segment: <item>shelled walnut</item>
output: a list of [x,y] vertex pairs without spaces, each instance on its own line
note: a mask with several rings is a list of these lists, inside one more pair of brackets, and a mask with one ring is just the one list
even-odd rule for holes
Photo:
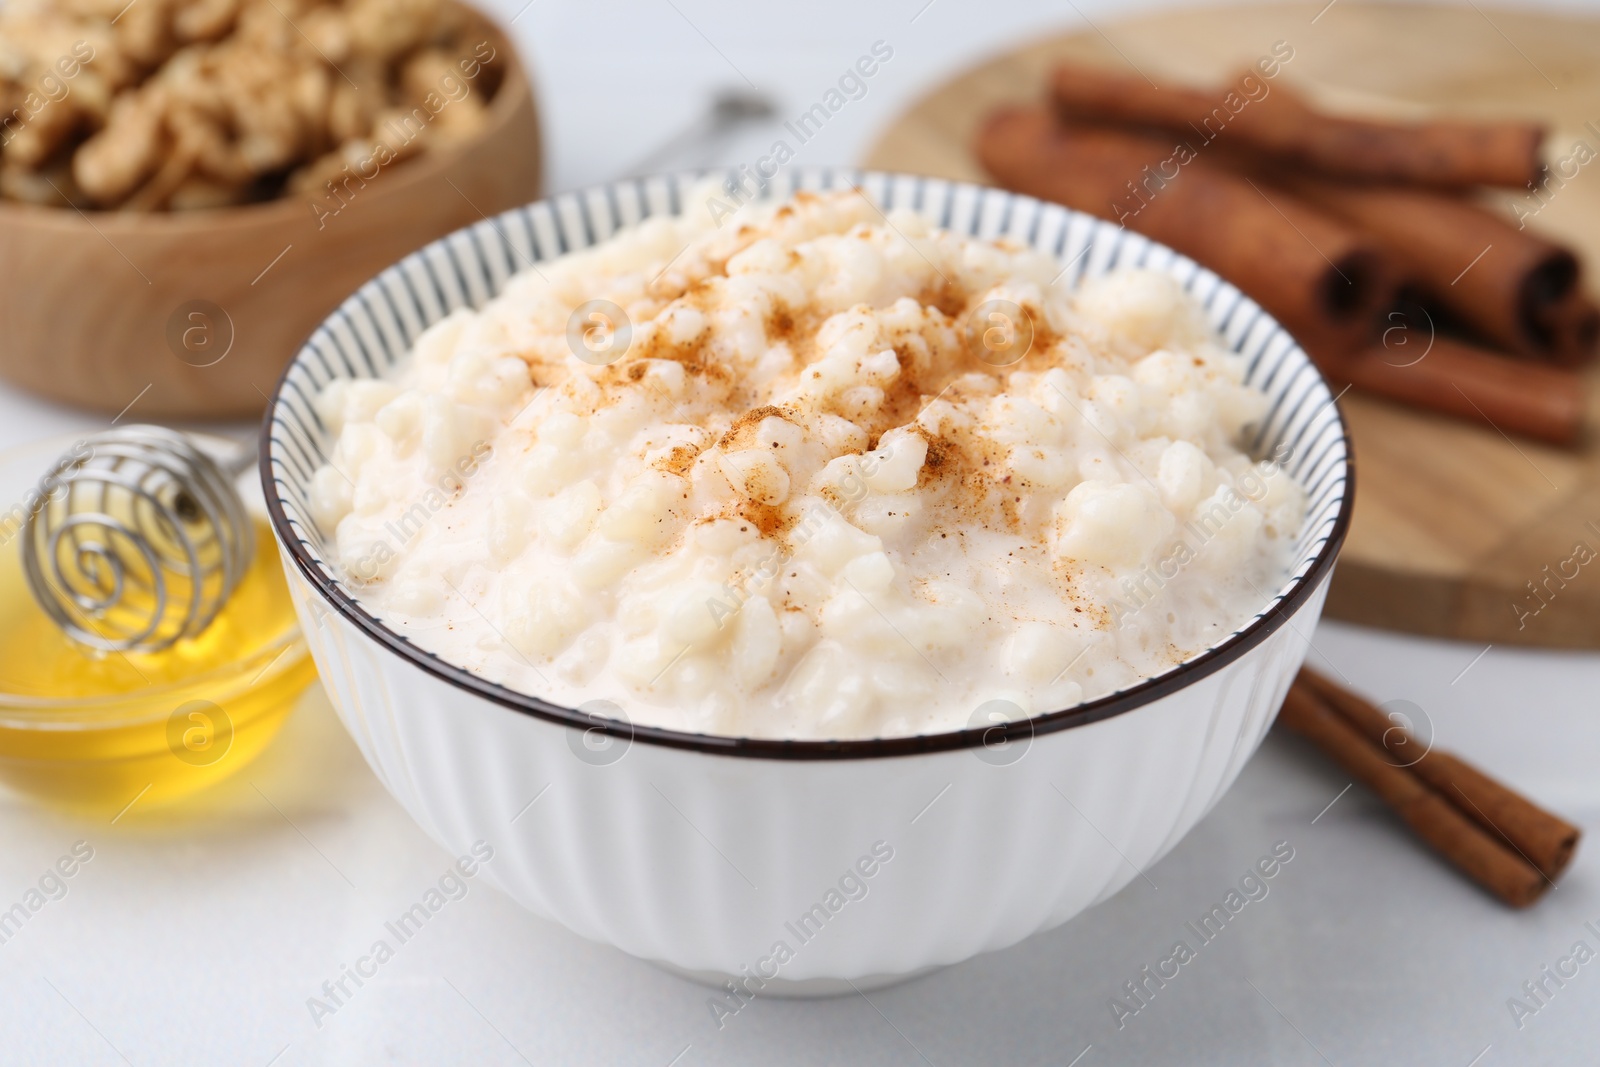
[[473,33],[466,11],[447,0],[136,0],[15,0],[0,7],[0,196],[46,205],[149,211],[213,208],[318,191],[358,167],[380,167],[472,136],[483,128],[499,76],[494,42]]

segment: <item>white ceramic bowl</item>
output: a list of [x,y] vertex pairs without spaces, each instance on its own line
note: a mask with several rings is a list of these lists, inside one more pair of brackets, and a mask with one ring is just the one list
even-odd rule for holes
[[813,993],[869,987],[1010,945],[1108,898],[1170,850],[1225,792],[1262,738],[1304,656],[1351,511],[1346,429],[1326,385],[1291,337],[1234,287],[1172,251],[1086,215],[994,189],[905,176],[817,168],[780,174],[770,195],[859,183],[883,206],[910,205],[959,234],[1008,237],[1051,252],[1079,276],[1133,264],[1171,272],[1202,302],[1231,347],[1249,358],[1248,380],[1273,398],[1254,445],[1263,455],[1290,445],[1289,471],[1310,498],[1291,578],[1245,627],[1172,671],[1101,699],[1009,726],[907,738],[840,742],[755,741],[681,733],[600,720],[488,683],[416,647],[364,610],[329,563],[326,537],[309,518],[307,483],[332,444],[308,402],[331,378],[379,376],[401,358],[421,330],[458,306],[482,306],[522,265],[594,243],[646,215],[680,211],[690,176],[627,181],[535,203],[432,243],[361,288],[315,333],[287,371],[266,414],[262,468],[270,511],[313,654],[335,707],[375,773],[422,827],[455,855],[481,840],[494,850],[481,875],[533,911],[590,938],[697,976],[735,976],[750,993]]

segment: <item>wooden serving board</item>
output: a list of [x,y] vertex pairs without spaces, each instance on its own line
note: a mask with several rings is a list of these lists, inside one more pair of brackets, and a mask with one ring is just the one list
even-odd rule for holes
[[[1600,21],[1472,7],[1394,6],[1319,0],[1315,3],[1194,9],[1097,22],[996,57],[923,98],[886,131],[865,160],[870,167],[982,182],[988,180],[967,148],[979,120],[1001,102],[1039,99],[1051,64],[1064,57],[1140,71],[1153,80],[1217,85],[1285,41],[1295,50],[1279,77],[1332,109],[1408,118],[1439,112],[1476,117],[1537,117],[1551,125],[1546,149],[1552,162],[1571,155],[1580,140],[1600,154]],[[1327,601],[1329,615],[1352,622],[1480,642],[1600,649],[1600,391],[1590,390],[1591,439],[1576,453],[1504,436],[1492,428],[1423,413],[1352,392],[1340,401],[1354,436],[1357,490],[1354,523]],[[1594,290],[1600,277],[1600,161],[1598,157],[1555,193],[1527,224],[1578,247]]]

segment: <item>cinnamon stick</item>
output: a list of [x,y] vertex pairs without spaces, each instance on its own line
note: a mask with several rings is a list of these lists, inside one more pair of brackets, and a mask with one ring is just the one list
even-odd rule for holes
[[1240,287],[1294,333],[1308,332],[1330,339],[1343,348],[1354,348],[1370,336],[1377,311],[1392,302],[1396,280],[1378,246],[1360,233],[1283,193],[1269,194],[1248,179],[1191,153],[1166,136],[1059,123],[1046,107],[1006,108],[992,115],[978,133],[974,149],[984,166],[1004,187],[1118,221],[1207,265]]
[[1584,384],[1576,372],[1562,367],[1522,362],[1442,336],[1410,342],[1428,353],[1416,361],[1405,349],[1397,353],[1378,344],[1343,354],[1307,334],[1299,338],[1328,378],[1417,407],[1492,426],[1502,432],[1519,434],[1570,448],[1582,437],[1585,412]]
[[1287,728],[1306,737],[1349,774],[1369,788],[1439,854],[1489,892],[1512,907],[1525,907],[1536,901],[1551,884],[1535,867],[1462,813],[1410,771],[1393,765],[1380,747],[1373,745],[1358,729],[1338,713],[1307,684],[1292,685],[1278,720]]
[[1301,199],[1358,228],[1382,246],[1435,299],[1483,337],[1512,352],[1538,358],[1553,358],[1559,342],[1577,347],[1575,338],[1558,342],[1558,333],[1565,325],[1555,313],[1577,294],[1579,262],[1569,249],[1517,227],[1499,215],[1459,196],[1402,187],[1344,184],[1313,176],[1280,175],[1281,184]]
[[[1372,240],[1296,199],[1213,162],[1176,153],[1156,135],[1059,123],[1043,108],[1008,108],[995,113],[979,131],[974,148],[986,168],[1005,187],[1114,219],[1195,258],[1236,283],[1285,325],[1330,379],[1415,406],[1568,447],[1582,436],[1586,402],[1581,378],[1563,367],[1515,362],[1490,351],[1411,329],[1405,351],[1384,348],[1380,308],[1392,307],[1399,271]],[[1419,361],[1411,353],[1428,351]]]
[[1569,865],[1580,836],[1580,829],[1497,782],[1459,758],[1417,740],[1379,708],[1314,671],[1302,668],[1297,680],[1311,689],[1373,744],[1383,749],[1491,834],[1499,836],[1553,882]]
[[1540,148],[1545,130],[1536,123],[1436,121],[1405,123],[1345,118],[1318,111],[1286,87],[1249,71],[1221,88],[1155,87],[1141,76],[1088,65],[1066,64],[1055,69],[1051,83],[1054,104],[1064,119],[1156,127],[1189,140],[1196,149],[1217,140],[1281,162],[1335,176],[1456,188],[1489,185],[1523,189],[1543,176]]
[[1552,337],[1551,358],[1559,365],[1573,367],[1585,365],[1594,361],[1600,341],[1600,308],[1580,292],[1573,292],[1566,300],[1545,310],[1542,324]]

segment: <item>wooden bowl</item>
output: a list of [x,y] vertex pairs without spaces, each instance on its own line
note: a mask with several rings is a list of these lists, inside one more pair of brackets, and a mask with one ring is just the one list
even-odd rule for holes
[[232,209],[178,213],[85,212],[0,202],[0,378],[51,399],[115,414],[130,406],[132,419],[240,417],[260,412],[281,371],[314,328],[357,287],[413,249],[460,227],[538,198],[540,190],[541,136],[531,85],[503,31],[476,15],[467,40],[489,40],[498,54],[502,75],[483,135],[466,143],[382,168],[362,186],[348,182],[349,197],[337,215],[300,195]]

